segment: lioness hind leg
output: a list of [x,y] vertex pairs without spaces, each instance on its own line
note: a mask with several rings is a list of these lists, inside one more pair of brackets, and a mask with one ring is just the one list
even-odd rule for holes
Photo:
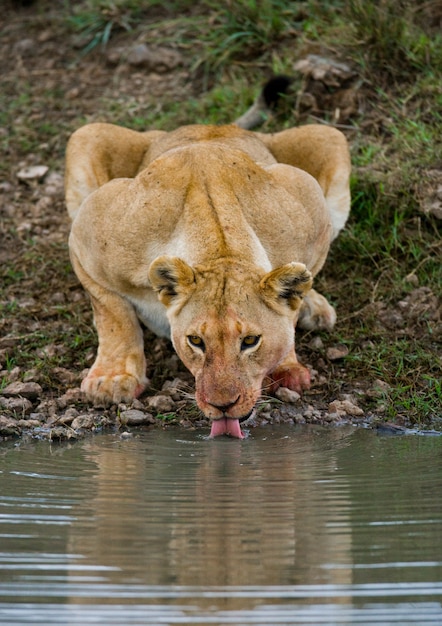
[[277,367],[274,371],[269,374],[266,381],[266,389],[273,393],[280,387],[286,387],[299,393],[306,389],[309,389],[311,380],[310,373],[308,368],[299,363],[294,349]]
[[159,136],[163,135],[165,131],[155,131],[139,132],[112,124],[102,123],[92,123],[82,127],[73,133],[68,142],[66,153],[65,197],[69,215],[73,219],[85,198],[98,188],[114,178],[132,178],[136,175],[147,151],[154,140]]
[[89,399],[97,403],[103,403],[130,401],[142,393],[148,382],[145,375],[146,365],[144,350],[143,333],[133,307],[123,298],[99,285],[87,275],[74,257],[73,262],[77,275],[90,296],[94,313],[94,321],[98,333],[99,345],[96,359],[91,369],[82,383],[81,388]]
[[330,215],[332,226],[332,240],[336,237],[345,224],[350,211],[350,188],[349,184],[351,168],[349,148],[346,138],[340,131],[335,128],[314,124],[284,130],[275,134],[256,133],[271,152],[278,162],[288,164],[306,171],[317,180],[323,192]]
[[336,312],[332,305],[330,305],[326,298],[315,290],[311,289],[303,299],[299,314],[297,325],[306,330],[324,330],[331,331],[335,325],[336,319]]

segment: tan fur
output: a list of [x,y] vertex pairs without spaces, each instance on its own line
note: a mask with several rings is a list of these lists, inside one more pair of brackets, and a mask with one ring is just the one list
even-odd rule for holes
[[335,318],[334,310],[323,297],[312,289],[312,278],[324,264],[330,243],[345,223],[349,210],[349,155],[345,136],[330,127],[311,125],[270,135],[246,131],[233,126],[187,126],[170,133],[155,131],[140,133],[108,124],[91,124],[76,131],[68,143],[66,173],[66,203],[73,221],[69,244],[74,270],[91,297],[99,340],[98,358],[81,386],[90,399],[101,401],[131,400],[146,386],[144,349],[139,319],[160,336],[170,336],[178,355],[195,376],[197,404],[209,418],[243,418],[250,414],[261,393],[262,382],[271,378],[273,388],[283,385],[299,391],[309,386],[309,372],[297,360],[294,348],[294,327],[298,321],[307,328],[332,328]]

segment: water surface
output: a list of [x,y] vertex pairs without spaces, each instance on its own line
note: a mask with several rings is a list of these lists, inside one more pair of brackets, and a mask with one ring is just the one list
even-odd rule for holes
[[442,439],[435,437],[388,437],[352,427],[338,428],[286,427],[253,429],[244,441],[222,438],[207,440],[207,431],[147,430],[123,440],[118,434],[100,435],[68,446],[43,443],[5,445],[0,448],[0,624],[96,624],[129,626],[133,624],[315,624],[442,624]]

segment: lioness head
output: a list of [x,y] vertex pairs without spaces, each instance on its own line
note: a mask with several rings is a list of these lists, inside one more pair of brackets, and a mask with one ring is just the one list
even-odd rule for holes
[[294,320],[303,295],[312,287],[312,276],[302,263],[290,263],[267,273],[233,259],[221,259],[210,264],[192,267],[178,257],[160,257],[153,262],[149,271],[149,280],[167,309],[173,345],[179,357],[196,378],[196,400],[199,407],[212,422],[212,436],[224,432],[241,437],[239,423],[250,416],[260,395],[263,380],[294,347]]

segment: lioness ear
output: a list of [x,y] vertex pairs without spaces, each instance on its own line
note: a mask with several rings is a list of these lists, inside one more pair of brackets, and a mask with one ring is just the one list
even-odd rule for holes
[[287,304],[291,309],[296,310],[300,305],[302,297],[311,289],[313,281],[311,274],[304,264],[293,262],[268,272],[261,280],[259,286],[262,292],[264,298],[270,306],[278,306],[282,304]]
[[186,262],[179,258],[162,256],[152,262],[148,272],[149,278],[154,290],[158,292],[159,299],[165,306],[169,306],[174,298],[179,295],[186,293],[195,281],[195,275],[193,270]]

